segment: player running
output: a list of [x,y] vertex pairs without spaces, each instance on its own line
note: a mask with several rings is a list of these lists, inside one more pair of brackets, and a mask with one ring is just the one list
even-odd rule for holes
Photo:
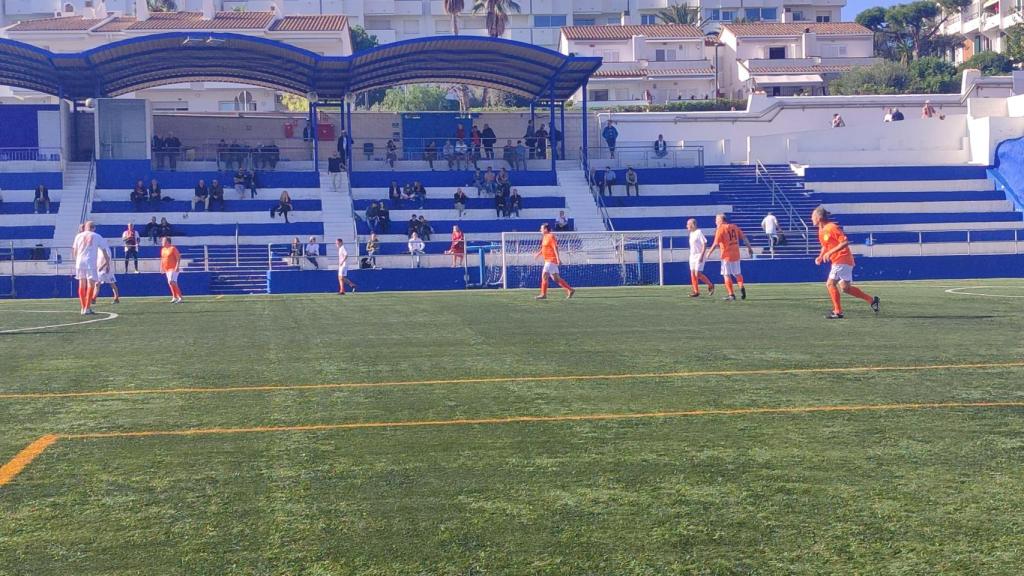
[[347,277],[348,267],[347,263],[349,255],[342,239],[338,237],[336,244],[338,251],[338,271],[339,295],[345,295],[345,288],[346,284],[351,287],[352,292],[355,292],[358,286]]
[[177,281],[180,270],[180,253],[177,248],[173,246],[170,237],[164,237],[162,241],[161,256],[161,272],[166,275],[168,285],[172,296],[171,304],[182,303],[182,295]]
[[110,285],[114,295],[113,304],[120,304],[119,290],[116,281],[114,270],[113,256],[108,242],[104,237],[97,235],[99,244],[98,261],[98,266],[99,280],[95,291],[93,297],[92,303],[95,304],[98,297],[101,285],[106,284]]
[[707,243],[706,237],[698,227],[695,219],[691,218],[686,222],[686,227],[689,232],[689,248],[690,252],[689,261],[691,284],[693,289],[689,296],[694,297],[700,297],[699,282],[703,282],[708,286],[708,295],[713,295],[715,290],[715,286],[703,272],[705,262],[704,257],[704,253]]
[[746,245],[749,258],[753,258],[753,252],[751,244],[741,229],[736,225],[729,223],[727,216],[723,213],[718,213],[715,218],[717,227],[713,243],[706,248],[703,258],[706,262],[708,256],[718,247],[721,251],[721,271],[728,294],[724,299],[728,301],[736,301],[732,280],[734,277],[740,289],[741,299],[746,299],[746,292],[740,264],[741,260],[739,246],[741,239]]
[[75,276],[79,281],[78,294],[81,308],[80,315],[87,315],[94,314],[91,308],[92,303],[99,279],[98,260],[99,244],[98,240],[99,236],[94,232],[95,224],[90,220],[80,226],[79,232],[74,238],[71,255],[75,262]]
[[821,246],[821,250],[814,264],[820,265],[830,261],[831,267],[826,284],[834,309],[824,317],[828,319],[842,319],[844,315],[841,303],[840,289],[844,292],[868,302],[872,310],[877,314],[880,308],[880,301],[877,296],[873,297],[852,285],[855,261],[849,246],[849,241],[837,223],[831,221],[831,214],[822,206],[818,206],[811,213],[812,222],[818,229],[818,236]]
[[540,250],[533,255],[535,259],[543,259],[544,262],[539,295],[534,298],[540,300],[547,299],[548,281],[549,277],[559,284],[567,293],[566,299],[573,297],[575,290],[565,280],[561,278],[559,272],[560,258],[555,235],[551,233],[549,224],[545,223],[541,225],[540,230],[543,235]]

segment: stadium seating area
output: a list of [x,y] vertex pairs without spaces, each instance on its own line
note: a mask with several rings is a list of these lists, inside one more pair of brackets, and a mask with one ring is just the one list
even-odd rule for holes
[[45,259],[48,255],[48,251],[35,249],[38,244],[49,248],[53,242],[56,224],[57,213],[60,208],[61,190],[49,189],[50,204],[49,213],[36,213],[33,201],[35,192],[30,189],[3,189],[2,194],[3,200],[0,204],[0,259],[10,259],[10,250],[13,245],[15,258],[20,260],[35,259]]

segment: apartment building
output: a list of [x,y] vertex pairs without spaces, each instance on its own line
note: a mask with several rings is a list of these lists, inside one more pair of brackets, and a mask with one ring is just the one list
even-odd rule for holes
[[964,43],[954,51],[953,57],[958,64],[971,58],[974,54],[985,51],[1001,52],[1005,49],[1004,40],[1005,29],[1024,22],[1024,0],[975,0],[972,4],[959,11],[950,14],[939,30],[944,34],[958,34],[965,37]]

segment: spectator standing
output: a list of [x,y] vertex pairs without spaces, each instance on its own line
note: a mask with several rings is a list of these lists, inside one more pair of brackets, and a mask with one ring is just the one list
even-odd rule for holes
[[485,123],[481,132],[481,141],[486,158],[490,160],[494,160],[494,147],[497,140],[496,135],[489,125]]
[[549,135],[543,123],[535,133],[536,151],[536,158],[541,159],[546,159],[547,155],[547,144]]
[[484,173],[484,190],[488,193],[493,195],[497,189],[496,178],[496,174],[493,170],[489,165]]
[[288,219],[288,214],[293,208],[292,201],[287,190],[281,192],[279,199],[279,203],[276,207],[271,209],[270,214],[271,218],[275,218],[275,213],[284,217],[286,223],[290,223]]
[[839,113],[834,113],[831,122],[831,127],[836,128],[845,127],[845,123],[843,119]]
[[555,227],[557,231],[565,231],[569,230],[569,223],[564,211],[565,210],[560,210],[557,218]]
[[460,123],[456,123],[455,132],[455,141],[464,141],[466,136],[465,131],[465,126]]
[[153,158],[156,160],[157,169],[162,169],[165,161],[165,146],[164,141],[158,134],[154,134],[151,145]]
[[310,236],[304,250],[305,255],[307,260],[312,263],[315,269],[319,271],[318,255],[319,257],[319,246],[315,236]]
[[163,198],[162,194],[162,190],[156,179],[151,179],[150,185],[147,191],[148,198],[150,202],[160,202]]
[[392,170],[395,168],[395,164],[397,159],[397,144],[391,139],[389,139],[386,144],[386,161],[389,166]]
[[557,159],[564,160],[564,151],[561,146],[562,138],[562,133],[556,127],[552,126],[550,128],[550,137],[552,149],[552,155]]
[[608,196],[613,196],[613,187],[616,181],[616,174],[614,170],[609,166],[607,166],[603,174],[604,186],[606,189]]
[[367,261],[371,267],[375,269],[377,268],[376,261],[376,255],[378,252],[380,247],[380,243],[375,233],[371,233],[366,243]]
[[931,104],[930,100],[926,100],[923,106],[921,111],[921,115],[922,119],[928,119],[933,117],[937,114],[934,108]]
[[176,171],[177,162],[180,155],[182,146],[181,142],[173,133],[169,133],[167,138],[164,141],[164,149],[169,163],[170,171]]
[[34,213],[39,213],[45,209],[45,214],[49,214],[50,210],[50,199],[48,193],[48,187],[43,184],[39,184],[35,189],[34,200]]
[[346,130],[342,129],[337,140],[336,149],[337,156],[341,158],[341,169],[343,170],[347,162],[349,145],[348,136]]
[[464,260],[466,248],[464,236],[458,225],[453,225],[452,232],[452,242],[447,253],[452,256],[452,268],[456,267],[464,263]]
[[340,180],[342,169],[342,162],[338,152],[335,152],[328,160],[328,172],[331,174],[332,190],[336,192],[340,189]]
[[424,159],[426,160],[431,171],[435,170],[434,166],[434,162],[437,158],[437,148],[435,142],[431,140],[427,144],[424,150]]
[[482,135],[478,127],[474,125],[471,130],[470,137],[470,150],[471,158],[475,166],[477,160],[481,158]]
[[630,194],[630,188],[633,187],[636,196],[639,196],[639,191],[638,176],[635,170],[630,165],[625,174],[625,191],[627,198]]
[[141,205],[141,203],[147,200],[148,196],[148,192],[142,179],[138,179],[130,195],[130,200],[132,203],[134,209],[138,209]]
[[416,232],[412,232],[407,245],[412,261],[412,268],[420,268],[420,257],[424,254],[425,244]]
[[612,121],[608,120],[606,125],[603,129],[601,134],[607,145],[610,153],[610,158],[615,158],[616,143],[618,136],[618,131],[614,126]]
[[210,203],[209,194],[209,190],[204,180],[200,179],[194,189],[194,196],[191,203],[192,212],[196,210],[196,206],[200,203],[204,204],[204,207],[208,212]]
[[502,148],[503,160],[508,164],[508,168],[514,170],[516,166],[516,149],[512,144],[512,140],[507,140],[506,145]]
[[218,179],[214,179],[211,184],[210,191],[210,203],[213,204],[215,203],[220,205],[222,211],[224,208],[224,190]]
[[151,239],[151,240],[154,245],[157,244],[160,233],[160,225],[157,221],[156,217],[154,215],[144,229],[144,235]]
[[506,197],[503,191],[499,189],[494,198],[496,214],[496,217],[500,218],[507,215],[507,206]]
[[510,216],[514,214],[518,218],[522,207],[522,197],[516,188],[512,188],[507,202],[508,208],[507,212]]
[[138,232],[134,228],[133,223],[128,223],[126,229],[122,234],[122,241],[125,252],[124,263],[125,273],[128,274],[128,266],[130,258],[134,260],[134,267],[135,273],[139,273],[138,256],[138,251],[140,240]]
[[418,236],[420,224],[419,225],[419,220],[416,214],[413,214],[407,224],[407,236],[411,238],[414,234]]
[[455,149],[456,169],[459,170],[468,169],[469,162],[468,161],[468,149],[464,140],[457,140],[455,144]]
[[516,169],[527,170],[527,156],[529,153],[526,147],[522,141],[517,141],[517,144],[515,152],[516,164]]
[[250,193],[250,198],[254,200],[257,196],[257,176],[256,172],[252,171],[246,171],[246,184],[249,189]]
[[654,150],[656,158],[663,158],[667,156],[667,143],[664,138],[662,134],[659,134],[657,139],[654,143]]
[[419,217],[419,234],[421,238],[425,241],[430,241],[433,231],[432,227],[427,220],[424,215],[421,214]]
[[378,219],[379,227],[384,234],[388,233],[390,228],[390,213],[386,204],[383,200],[379,203],[378,212]]
[[778,241],[778,237],[780,225],[777,219],[772,212],[769,211],[763,219],[761,223],[761,228],[765,233],[769,241],[769,246],[773,253]]
[[454,194],[454,207],[457,212],[460,221],[465,211],[468,198],[462,188],[458,188]]
[[905,119],[904,115],[898,108],[894,108],[893,111],[893,122],[902,121]]
[[299,237],[294,237],[291,243],[289,257],[291,266],[299,267],[300,263],[300,259],[303,254],[303,247]]
[[453,144],[450,140],[446,140],[442,148],[442,153],[444,158],[447,162],[449,170],[454,170],[456,165],[456,159],[455,148]]
[[246,176],[245,171],[239,168],[234,175],[233,180],[235,190],[238,195],[239,200],[245,200]]
[[523,139],[523,140],[527,149],[528,156],[524,155],[523,158],[535,159],[536,143],[536,138],[534,125],[532,120],[529,120],[527,126]]
[[160,237],[167,238],[175,235],[172,226],[165,217],[162,217],[159,224],[158,233]]

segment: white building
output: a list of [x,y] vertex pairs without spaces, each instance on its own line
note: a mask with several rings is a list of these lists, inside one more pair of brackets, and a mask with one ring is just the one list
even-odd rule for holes
[[588,84],[588,103],[596,107],[652,103],[661,104],[671,101],[714,98],[715,74],[714,63],[708,59],[704,34],[700,28],[688,25],[629,25],[625,26],[573,26],[562,28],[559,49],[563,54],[603,57],[603,64]]
[[[134,16],[126,16],[110,11],[101,2],[85,8],[81,14],[76,10],[68,15],[22,21],[9,25],[0,31],[0,36],[27,43],[56,52],[79,52],[112,42],[153,34],[178,31],[197,32],[230,32],[282,41],[324,55],[344,56],[353,53],[347,17],[340,15],[285,15],[283,0],[271,3],[267,11],[215,11],[213,1],[206,0],[199,12],[147,13],[145,0],[138,0]],[[222,82],[194,82],[165,85],[126,95],[151,100],[153,110],[159,112],[271,112],[278,109],[278,93],[273,89]],[[0,87],[0,101],[47,102],[56,99],[23,89]]]
[[872,31],[856,23],[761,23],[723,25],[720,37],[721,84],[723,93],[728,97],[741,98],[753,91],[763,90],[768,96],[784,96],[800,94],[813,95],[827,94],[827,82],[851,68],[875,63]]
[[940,28],[941,34],[965,36],[965,40],[962,46],[958,47],[953,55],[956,63],[960,63],[971,58],[974,54],[985,51],[1003,52],[1005,48],[1004,39],[1004,30],[1024,21],[1024,0],[1010,0],[1006,1],[992,0],[975,0],[972,4],[955,13],[951,14]]

